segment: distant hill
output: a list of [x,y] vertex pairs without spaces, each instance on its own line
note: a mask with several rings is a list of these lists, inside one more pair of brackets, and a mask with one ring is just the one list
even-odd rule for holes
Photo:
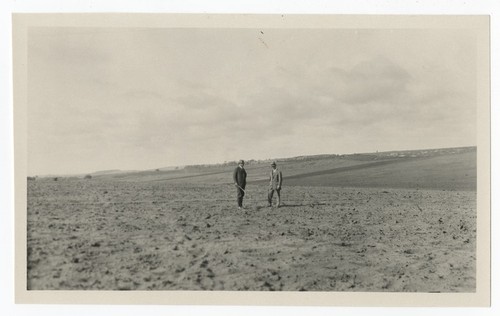
[[[276,159],[284,177],[284,186],[320,186],[409,188],[459,190],[476,190],[476,147],[394,151],[359,154],[339,155],[332,154]],[[102,177],[125,181],[152,181],[176,183],[232,184],[232,172],[237,164],[233,163],[187,166],[183,168],[164,170],[150,170],[131,173],[111,173]],[[248,160],[246,166],[249,184],[266,185],[270,169],[270,160]]]
[[114,170],[107,170],[97,171],[90,174],[93,175],[97,176],[101,175],[115,174],[117,173],[132,172],[130,171],[125,171],[117,169],[112,169]]
[[[464,151],[432,156],[402,157],[398,159],[371,161],[354,165],[301,173],[285,177],[286,185],[295,186],[327,186],[350,187],[378,187],[458,190],[476,190],[477,173],[476,168],[476,151]],[[260,181],[255,183],[264,183]]]

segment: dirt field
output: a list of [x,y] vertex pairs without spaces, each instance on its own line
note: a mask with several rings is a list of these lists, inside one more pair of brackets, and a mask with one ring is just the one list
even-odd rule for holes
[[181,183],[167,181],[123,181],[111,179],[40,180],[28,182],[28,290],[228,290],[337,291],[475,292],[476,257],[476,191],[369,188],[345,188],[321,186],[285,186],[283,192],[284,208],[266,208],[266,186],[253,184],[247,187],[246,210],[236,210],[235,188],[227,184]]

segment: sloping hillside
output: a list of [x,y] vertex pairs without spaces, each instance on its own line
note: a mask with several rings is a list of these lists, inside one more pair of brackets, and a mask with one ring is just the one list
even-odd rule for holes
[[362,187],[420,188],[425,189],[464,190],[476,190],[476,152],[467,152],[465,153],[451,154],[433,157],[369,162],[348,167],[330,169],[319,172],[308,172],[287,177],[284,175],[286,185],[317,186]]
[[[278,160],[278,166],[282,170],[284,178],[284,186],[316,186],[361,187],[414,188],[452,190],[476,190],[476,147],[460,148],[391,152],[363,154],[306,156]],[[158,182],[224,184],[232,184],[232,173],[236,165],[218,165],[194,166],[169,170],[145,171],[129,173],[101,175],[99,179],[107,179],[145,182],[154,181]],[[270,161],[253,161],[245,166],[248,174],[247,182],[255,184],[266,185],[270,170]]]

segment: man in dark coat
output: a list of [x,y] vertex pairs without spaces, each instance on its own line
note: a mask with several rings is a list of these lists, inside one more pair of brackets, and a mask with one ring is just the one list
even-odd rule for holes
[[274,192],[278,193],[277,194],[277,207],[281,207],[281,199],[280,194],[282,183],[282,175],[281,171],[276,168],[276,162],[271,162],[273,163],[271,165],[272,169],[270,173],[270,185],[268,193],[268,206],[271,207],[272,205],[272,200]]
[[237,189],[237,197],[238,209],[241,209],[243,206],[243,196],[245,195],[246,179],[247,174],[244,168],[244,162],[245,161],[241,160],[238,163],[238,167],[236,167],[233,173],[233,182]]

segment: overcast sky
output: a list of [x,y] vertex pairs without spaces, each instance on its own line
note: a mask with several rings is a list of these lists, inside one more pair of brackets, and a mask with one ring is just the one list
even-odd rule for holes
[[476,53],[475,36],[463,30],[386,30],[214,29],[34,28],[28,32],[28,171],[30,175],[83,173],[109,169],[148,169],[179,165],[233,161],[240,159],[260,159],[329,153],[347,153],[476,145]]

